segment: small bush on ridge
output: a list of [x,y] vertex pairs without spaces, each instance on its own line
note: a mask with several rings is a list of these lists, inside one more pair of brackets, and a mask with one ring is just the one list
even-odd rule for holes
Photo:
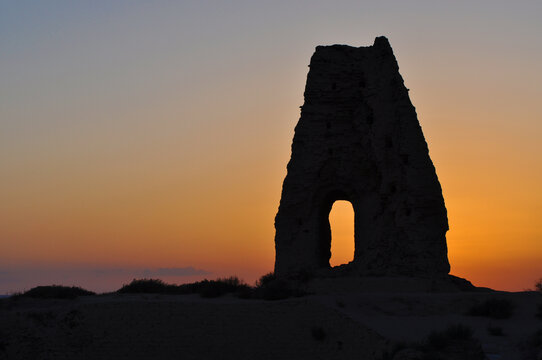
[[502,328],[497,326],[488,326],[487,330],[490,335],[495,336],[504,336],[504,333]]
[[167,284],[158,279],[135,279],[129,284],[125,285],[120,289],[116,291],[119,293],[142,293],[165,294],[200,294],[201,297],[211,298],[221,296],[228,293],[235,293],[245,291],[250,287],[237,277],[232,276],[228,278],[220,278],[216,280],[204,280],[192,283],[177,285]]
[[73,299],[79,296],[86,296],[95,295],[95,293],[87,290],[80,287],[72,287],[57,285],[51,285],[49,286],[38,286],[20,294],[12,295],[13,298],[27,297],[31,298],[50,299]]
[[256,285],[257,288],[265,286],[276,280],[276,277],[274,273],[272,272],[271,272],[259,277],[261,278],[257,280],[255,285]]
[[122,286],[117,292],[120,293],[152,293],[171,294],[175,293],[175,285],[170,285],[165,283],[159,279],[133,279],[130,283]]
[[256,283],[256,287],[251,287],[235,276],[213,280],[204,280],[192,283],[177,285],[166,284],[162,280],[156,279],[135,279],[129,284],[123,286],[117,293],[142,293],[165,294],[198,294],[202,297],[207,298],[212,298],[221,296],[230,293],[240,298],[249,299],[249,298],[271,300],[277,300],[295,296],[301,296],[305,294],[301,291],[294,288],[286,281],[282,279],[277,279],[273,273],[268,273],[260,278]]
[[439,332],[433,332],[428,336],[427,345],[433,348],[438,349],[442,349],[449,345],[451,341],[458,340],[468,340],[472,339],[473,332],[471,328],[462,324],[450,325],[446,330]]
[[311,328],[311,332],[312,336],[315,340],[320,342],[324,340],[326,338],[326,334],[325,330],[321,327],[317,326]]
[[291,286],[289,282],[283,279],[277,279],[274,273],[268,273],[260,278],[256,283],[253,293],[253,297],[262,299],[267,300],[278,300],[285,299],[291,297],[296,297],[306,295],[302,291]]

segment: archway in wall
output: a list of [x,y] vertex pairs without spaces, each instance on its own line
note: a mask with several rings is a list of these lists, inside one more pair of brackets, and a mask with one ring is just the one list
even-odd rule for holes
[[331,229],[331,257],[329,263],[331,267],[337,266],[351,262],[354,258],[355,241],[354,236],[354,212],[352,204],[349,201],[339,200],[333,203],[329,216],[329,221]]

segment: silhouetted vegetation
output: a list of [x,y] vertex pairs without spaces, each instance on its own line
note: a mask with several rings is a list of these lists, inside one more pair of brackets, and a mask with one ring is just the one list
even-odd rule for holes
[[276,279],[272,272],[263,276],[257,281],[255,286],[251,287],[235,276],[213,280],[204,280],[192,283],[177,285],[168,284],[158,279],[135,279],[130,283],[117,290],[117,293],[126,294],[169,294],[173,295],[194,294],[198,294],[202,297],[207,298],[212,298],[221,296],[227,294],[232,294],[240,298],[249,299],[254,299],[277,300],[295,296],[300,296],[305,294],[299,290],[295,289],[287,282],[281,279]]
[[472,339],[472,335],[473,333],[471,328],[462,324],[450,325],[446,330],[438,332],[438,331],[433,332],[428,336],[427,341],[427,345],[432,348],[437,349],[442,349],[449,345],[451,341],[460,340],[467,340]]
[[527,343],[528,347],[525,352],[524,357],[524,358],[533,359],[539,359],[540,354],[542,351],[542,329],[539,329],[533,334],[528,338]]
[[391,348],[387,349],[383,352],[381,356],[378,360],[393,360],[398,353],[405,349],[409,350],[418,345],[416,344],[410,344],[410,345],[404,342],[397,342],[392,344]]
[[542,293],[542,278],[538,280],[535,284],[535,290]]
[[207,281],[205,280],[196,284],[197,291],[201,297],[210,298],[218,297],[228,293],[233,293],[240,296],[245,297],[250,288],[248,285],[236,277],[231,277],[227,278]]
[[320,342],[324,340],[326,337],[326,333],[322,327],[320,327],[314,326],[316,327],[312,327],[311,330],[312,337],[316,340]]
[[296,297],[305,295],[305,293],[291,285],[289,282],[283,279],[277,279],[273,273],[270,273],[263,276],[256,282],[256,286],[253,290],[252,297],[261,299],[270,300],[278,300],[285,299],[291,297]]
[[383,353],[380,360],[407,359],[433,360],[453,358],[454,359],[472,360],[485,359],[484,353],[478,340],[473,337],[473,332],[471,328],[462,324],[455,324],[442,331],[435,331],[429,334],[425,342],[421,343],[396,343],[388,350]]
[[186,294],[198,294],[202,297],[209,298],[218,297],[229,293],[240,294],[245,293],[250,290],[249,286],[237,277],[234,276],[226,278],[221,278],[214,280],[204,280],[192,283],[177,285],[167,284],[158,279],[135,279],[129,284],[125,285],[120,289],[116,291],[119,293],[124,293],[169,294],[173,295]]
[[504,333],[502,328],[497,326],[488,326],[487,330],[490,335],[495,336],[504,336]]
[[447,358],[447,355],[454,355],[454,359],[459,353],[462,359],[486,359],[480,343],[473,336],[473,332],[471,328],[462,324],[456,324],[450,326],[443,331],[436,331],[431,333],[428,337],[426,342],[419,349],[423,351],[423,355],[422,359],[432,359]]
[[[159,279],[134,279],[128,284],[123,285],[116,293],[121,294],[162,294],[177,295],[198,294],[204,298],[212,298],[219,297],[226,294],[231,294],[240,298],[251,299],[277,300],[297,296],[301,296],[305,294],[301,291],[294,288],[286,281],[281,279],[277,279],[272,272],[263,276],[256,282],[255,286],[250,286],[235,276],[213,280],[205,280],[179,285],[169,284]],[[55,285],[49,286],[39,286],[22,293],[15,294],[8,298],[12,302],[22,298],[59,299],[71,299],[81,296],[95,295],[95,293],[78,287],[70,287]]]
[[504,299],[500,299],[492,298],[484,301],[471,307],[467,313],[467,315],[474,316],[479,316],[492,318],[497,319],[504,319],[508,318],[512,315],[514,306],[510,300]]
[[26,297],[30,298],[51,299],[73,299],[80,296],[86,296],[95,295],[95,293],[91,291],[86,290],[79,287],[71,287],[56,285],[52,285],[50,286],[38,286],[31,289],[25,292],[17,294],[15,294],[10,298],[22,298]]
[[276,277],[274,273],[272,272],[271,272],[259,277],[261,278],[256,281],[256,287],[262,287],[267,285],[276,280]]
[[536,347],[537,348],[542,348],[542,329],[538,330],[537,330],[532,337],[531,340],[532,345]]
[[120,293],[129,293],[152,294],[173,294],[178,293],[176,285],[165,284],[162,280],[158,279],[133,279],[131,283],[123,285],[117,292]]

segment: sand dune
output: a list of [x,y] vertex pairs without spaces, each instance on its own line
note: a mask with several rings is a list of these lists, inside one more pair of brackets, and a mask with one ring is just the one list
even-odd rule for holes
[[[452,291],[427,292],[420,286],[395,290],[391,288],[375,290],[321,292],[308,296],[277,301],[245,300],[230,296],[213,299],[203,299],[195,295],[106,295],[83,297],[73,300],[5,299],[0,302],[0,358],[13,359],[369,359],[416,359],[416,344],[423,343],[432,332],[444,330],[452,324],[464,324],[473,330],[474,337],[488,359],[535,359],[539,350],[530,342],[536,331],[542,327],[542,320],[536,317],[537,308],[542,302],[542,294],[534,292],[512,293],[485,291],[464,292]],[[493,298],[504,299],[513,305],[512,316],[501,319],[465,315],[471,307]],[[481,358],[461,353],[461,349],[445,353],[442,359],[456,359]],[[393,355],[397,343],[405,343],[407,348]],[[489,328],[500,329],[501,334],[491,334]]]

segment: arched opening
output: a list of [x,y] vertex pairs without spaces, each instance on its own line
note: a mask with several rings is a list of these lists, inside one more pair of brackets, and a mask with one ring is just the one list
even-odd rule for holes
[[331,229],[331,256],[329,263],[331,267],[349,263],[354,259],[355,240],[354,239],[354,210],[352,205],[349,201],[339,200],[333,203],[329,216],[329,222]]

